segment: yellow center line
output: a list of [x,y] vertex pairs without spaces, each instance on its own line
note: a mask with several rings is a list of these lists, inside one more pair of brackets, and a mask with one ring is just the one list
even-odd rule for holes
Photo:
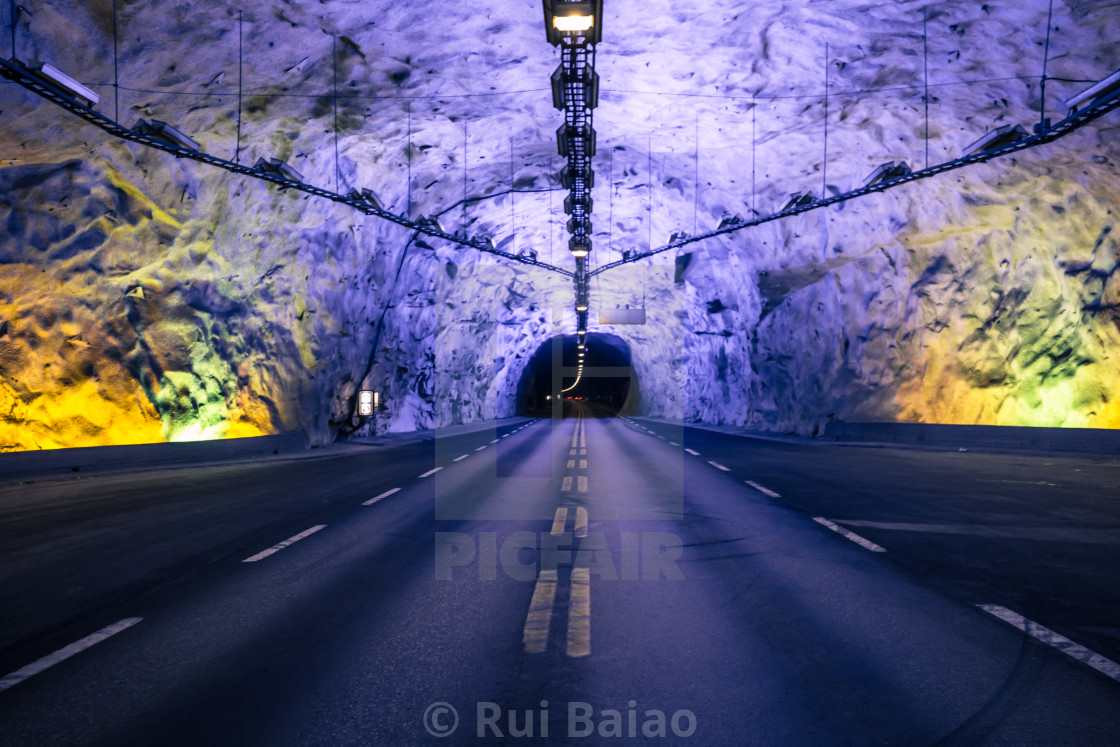
[[545,570],[540,572],[534,591],[523,632],[523,639],[526,653],[541,653],[546,651],[550,624],[555,597],[557,582],[557,572],[553,570]]
[[585,507],[580,506],[576,508],[576,513],[574,525],[574,535],[578,538],[586,538],[588,533],[588,513]]
[[562,506],[557,507],[553,523],[551,529],[551,535],[556,536],[563,534],[566,523],[568,510],[567,507]]
[[567,476],[563,478],[562,487],[562,491],[567,492],[571,491],[572,487],[572,476]]
[[571,585],[566,649],[567,657],[582,657],[590,655],[590,581],[588,568],[574,568],[571,574]]
[[581,459],[580,462],[580,469],[587,469],[587,460],[585,459]]
[[575,465],[575,460],[573,459],[569,459],[566,464],[566,469],[573,469]]
[[[582,475],[578,477],[578,492],[587,492],[587,477]],[[565,481],[569,479],[570,478],[565,478]]]
[[582,455],[586,455],[587,452],[585,448],[580,450],[580,454]]

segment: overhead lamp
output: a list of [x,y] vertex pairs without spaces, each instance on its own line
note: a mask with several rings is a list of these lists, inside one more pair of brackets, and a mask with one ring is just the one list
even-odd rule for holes
[[290,181],[297,182],[302,182],[303,178],[302,174],[283,160],[274,158],[270,159],[266,159],[262,157],[258,159],[254,166],[255,170],[266,172]]
[[572,215],[576,208],[582,208],[586,214],[593,212],[593,199],[586,193],[580,198],[576,198],[570,194],[565,198],[563,207],[565,214]]
[[528,259],[532,261],[536,261],[538,256],[537,251],[532,249],[525,249],[518,253],[518,256],[524,258]]
[[1012,144],[1028,136],[1027,132],[1018,124],[1002,126],[988,132],[965,149],[965,155],[969,156],[995,150]]
[[893,162],[887,162],[877,167],[864,181],[864,187],[869,187],[875,184],[892,180],[906,175],[912,172],[906,161],[901,161],[897,163]]
[[1104,103],[1120,95],[1120,71],[1118,71],[1070,99],[1065,104],[1070,116],[1074,114],[1080,109]]
[[201,151],[200,144],[174,127],[164,122],[152,119],[151,123],[141,118],[131,129],[137,133],[183,149]]
[[806,193],[793,193],[782,208],[780,212],[794,208],[807,206],[817,201],[814,195]]
[[568,88],[572,84],[580,84],[578,89],[582,91],[583,106],[590,109],[598,107],[599,98],[600,78],[597,72],[589,66],[582,67],[578,73],[579,77],[573,77],[569,75],[569,71],[562,62],[550,76],[550,81],[554,108],[564,110],[578,102],[569,99],[567,94],[576,92],[573,88]]
[[557,147],[560,157],[568,158],[572,151],[570,146],[582,146],[583,155],[589,157],[595,156],[597,151],[597,134],[592,126],[583,126],[579,127],[563,124],[556,130]]
[[51,65],[43,62],[32,62],[25,67],[28,72],[46,82],[52,87],[58,89],[88,107],[95,107],[99,102],[101,96]]
[[669,239],[670,244],[689,238],[689,233],[682,231],[672,233]]
[[717,229],[722,229],[731,226],[740,225],[746,221],[738,214],[722,217]]
[[588,310],[588,305],[586,301],[578,301],[576,306],[576,310],[580,312],[584,312]]
[[578,346],[578,349],[583,350],[584,350],[586,346],[582,343],[581,342]]
[[572,255],[577,258],[582,258],[588,256],[590,249],[590,240],[578,241],[573,237],[569,242],[569,248]]
[[547,40],[554,46],[560,45],[563,39],[568,38],[590,44],[598,44],[601,40],[602,0],[544,0],[543,5]]
[[572,234],[576,234],[582,231],[583,233],[588,235],[593,233],[593,227],[591,221],[586,218],[579,218],[573,217],[568,220],[567,225],[568,232]]
[[593,170],[589,168],[582,168],[580,167],[572,168],[570,164],[564,166],[560,173],[560,180],[561,184],[564,189],[571,189],[573,184],[576,179],[583,179],[585,188],[590,189],[594,187],[595,180]]
[[636,254],[635,250],[622,250],[622,257],[623,261],[631,260]]

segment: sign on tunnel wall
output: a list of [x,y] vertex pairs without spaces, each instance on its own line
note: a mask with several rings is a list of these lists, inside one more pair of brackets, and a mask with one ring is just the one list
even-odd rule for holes
[[599,315],[599,324],[646,324],[646,317],[644,308],[637,309],[625,308],[615,308],[617,309],[600,310]]

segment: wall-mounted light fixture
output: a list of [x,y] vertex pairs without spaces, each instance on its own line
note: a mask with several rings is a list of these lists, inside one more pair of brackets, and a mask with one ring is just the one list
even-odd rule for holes
[[1076,95],[1067,101],[1065,105],[1071,115],[1075,114],[1079,109],[1104,103],[1120,95],[1120,70],[1111,75],[1089,88]]
[[76,99],[82,104],[91,108],[97,105],[100,99],[99,95],[93,91],[46,62],[31,62],[26,66],[25,70],[55,88]]
[[152,119],[151,123],[141,118],[132,128],[133,132],[185,149],[201,152],[202,148],[199,143],[173,126],[159,120]]
[[258,159],[254,166],[256,170],[272,174],[294,182],[303,182],[303,176],[299,171],[284,161],[276,158],[266,159],[262,157]]
[[1029,135],[1019,124],[1009,124],[997,128],[986,133],[979,139],[964,149],[965,155],[973,155],[994,150],[1015,143]]

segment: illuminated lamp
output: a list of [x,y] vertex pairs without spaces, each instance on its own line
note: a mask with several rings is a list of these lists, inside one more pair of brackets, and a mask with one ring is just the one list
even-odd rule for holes
[[590,249],[590,240],[579,241],[578,242],[574,236],[569,242],[569,247],[570,251],[574,257],[579,258],[588,256]]
[[256,170],[272,174],[284,179],[295,182],[302,182],[303,178],[302,174],[283,160],[274,158],[271,159],[259,158],[254,166]]
[[547,39],[554,46],[560,45],[564,38],[582,39],[585,43],[596,44],[601,41],[602,0],[567,1],[563,0],[543,0],[544,17]]
[[25,68],[28,72],[44,81],[54,88],[58,89],[76,99],[87,107],[95,107],[99,102],[100,98],[98,94],[49,64],[42,62],[32,62]]
[[141,118],[131,129],[137,133],[183,149],[202,152],[200,144],[174,127],[164,122],[152,119],[151,123]]
[[979,139],[967,147],[964,152],[969,156],[991,151],[1010,145],[1026,137],[1027,133],[1019,124],[1000,126],[986,133]]
[[1120,72],[1119,70],[1091,87],[1083,91],[1067,101],[1065,105],[1072,117],[1079,109],[1105,103],[1120,95]]

